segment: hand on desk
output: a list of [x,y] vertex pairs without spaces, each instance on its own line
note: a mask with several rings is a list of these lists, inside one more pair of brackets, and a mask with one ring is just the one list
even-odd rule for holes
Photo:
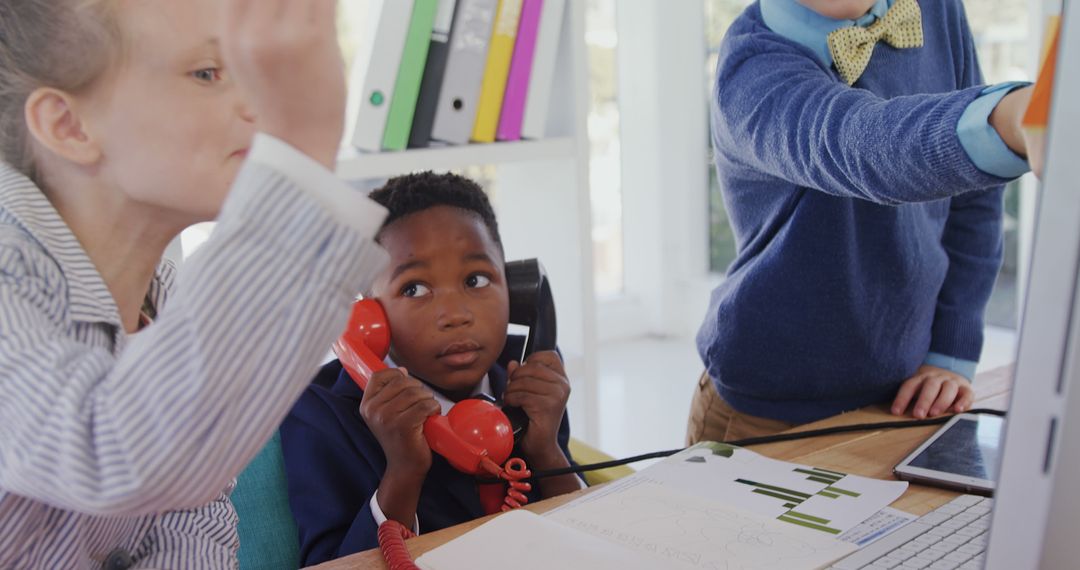
[[970,409],[974,399],[974,393],[971,383],[965,377],[938,367],[923,364],[914,375],[902,384],[891,407],[891,413],[895,415],[903,415],[910,405],[913,409],[912,416],[919,419],[940,415],[949,412],[959,413]]

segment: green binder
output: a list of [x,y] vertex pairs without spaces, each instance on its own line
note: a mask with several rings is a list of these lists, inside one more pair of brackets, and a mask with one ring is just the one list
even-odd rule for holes
[[419,92],[436,13],[439,0],[415,0],[403,54],[395,84],[382,143],[383,150],[404,150],[407,145]]

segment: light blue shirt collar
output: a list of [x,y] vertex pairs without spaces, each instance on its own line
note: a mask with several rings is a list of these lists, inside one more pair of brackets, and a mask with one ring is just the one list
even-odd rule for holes
[[827,35],[838,29],[854,26],[866,27],[884,15],[895,0],[877,0],[866,15],[856,20],[840,20],[827,17],[817,13],[795,0],[760,0],[760,8],[764,22],[771,30],[796,42],[810,49],[829,67],[834,63],[827,44]]

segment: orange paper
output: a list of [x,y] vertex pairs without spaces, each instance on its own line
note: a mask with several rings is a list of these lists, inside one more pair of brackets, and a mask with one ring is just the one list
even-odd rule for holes
[[1045,129],[1048,123],[1058,48],[1060,25],[1060,17],[1051,17],[1047,31],[1048,42],[1044,44],[1042,65],[1033,92],[1032,97],[1022,120],[1022,126],[1029,129]]

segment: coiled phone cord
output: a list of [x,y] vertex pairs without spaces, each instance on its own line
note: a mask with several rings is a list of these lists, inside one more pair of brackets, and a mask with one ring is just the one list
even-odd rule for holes
[[523,480],[531,478],[532,474],[523,459],[517,458],[512,458],[507,461],[505,466],[501,467],[489,458],[485,457],[482,461],[482,466],[485,471],[492,476],[507,482],[507,494],[501,509],[504,512],[521,507],[528,503],[528,497],[524,494],[530,491],[532,487],[531,483]]
[[[485,473],[492,477],[507,482],[507,493],[501,508],[503,512],[519,508],[528,503],[528,497],[524,494],[531,490],[531,484],[524,480],[532,476],[523,458],[510,458],[502,468],[486,456],[481,460],[481,467]],[[381,552],[390,570],[418,570],[405,544],[405,540],[416,536],[412,531],[396,520],[388,519],[377,529],[377,537]]]
[[412,531],[396,520],[388,519],[378,527],[377,536],[380,550],[390,570],[419,570],[413,561],[405,544],[405,540],[416,536]]

